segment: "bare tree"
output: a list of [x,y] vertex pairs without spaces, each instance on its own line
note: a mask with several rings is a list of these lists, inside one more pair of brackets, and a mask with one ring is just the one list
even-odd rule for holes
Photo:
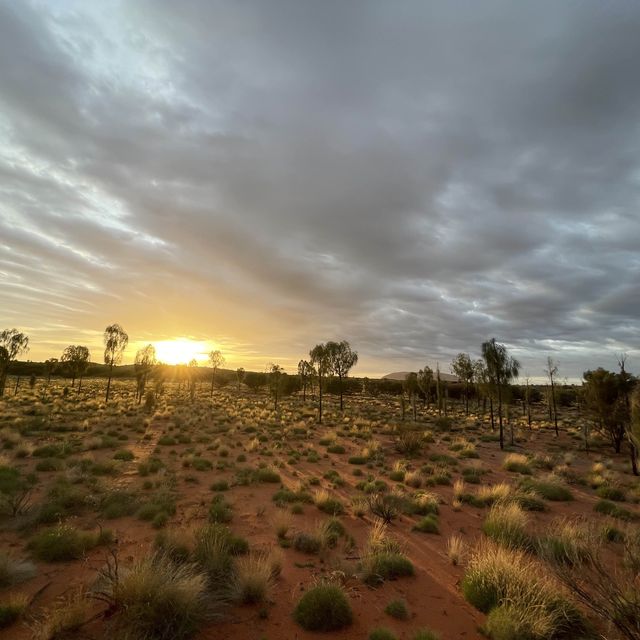
[[547,358],[547,367],[544,371],[549,379],[550,383],[550,391],[549,406],[553,421],[554,421],[555,433],[557,437],[559,435],[557,413],[557,409],[555,393],[555,378],[558,372],[558,365],[549,355]]
[[113,324],[106,327],[103,337],[105,347],[104,354],[104,363],[109,366],[108,380],[105,401],[109,401],[110,388],[112,376],[113,368],[121,362],[124,350],[128,344],[129,336],[119,324]]
[[328,350],[332,372],[337,376],[339,381],[340,403],[340,410],[343,411],[343,379],[346,378],[349,372],[358,362],[358,356],[357,352],[353,351],[349,343],[344,340],[338,343],[331,341],[326,343],[326,349]]
[[214,387],[215,381],[215,377],[218,369],[225,364],[225,358],[219,350],[209,352],[209,363],[212,368],[211,389],[210,395],[213,396]]
[[85,346],[79,345],[69,345],[63,352],[60,361],[66,365],[72,377],[72,388],[74,387],[76,378],[79,377],[79,384],[78,391],[80,391],[82,382],[82,377],[88,366],[90,357],[89,349]]
[[271,393],[274,398],[274,410],[277,410],[279,397],[281,392],[284,378],[286,374],[281,366],[276,364],[269,364],[269,388]]
[[194,358],[188,363],[187,372],[189,388],[190,399],[193,401],[195,398],[196,388],[198,361]]
[[315,368],[318,377],[319,397],[319,405],[318,422],[322,424],[322,410],[323,388],[323,381],[326,376],[331,374],[332,370],[332,364],[330,354],[327,345],[321,343],[315,346],[309,353],[311,363]]
[[0,398],[4,395],[9,366],[18,356],[28,351],[29,345],[29,338],[23,333],[15,329],[7,329],[0,332]]
[[156,349],[152,344],[148,344],[143,348],[137,351],[134,362],[134,370],[136,377],[136,397],[139,404],[144,394],[147,381],[150,374],[157,362],[156,355]]

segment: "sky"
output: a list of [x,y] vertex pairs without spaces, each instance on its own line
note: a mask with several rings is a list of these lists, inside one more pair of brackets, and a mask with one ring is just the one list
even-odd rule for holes
[[577,379],[590,367],[615,368],[618,353],[627,352],[630,371],[640,370],[640,3],[632,0],[446,1],[242,0],[28,1],[0,0],[0,328],[16,327],[30,335],[32,361],[59,355],[67,344],[86,344],[99,362],[105,325],[119,322],[131,336],[125,362],[146,342],[190,339],[225,352],[228,366],[258,369],[273,361],[291,371],[317,342],[346,339],[360,355],[356,375],[378,375],[440,363],[443,372],[458,351],[479,357],[481,343],[493,336],[521,361],[523,375],[542,376],[547,355],[558,362],[560,378]]

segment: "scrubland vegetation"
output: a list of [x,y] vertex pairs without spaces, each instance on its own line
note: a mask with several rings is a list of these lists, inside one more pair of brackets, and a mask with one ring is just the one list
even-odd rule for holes
[[[515,389],[501,382],[501,407],[490,386],[474,391],[474,383],[444,386],[423,370],[396,395],[372,384],[324,390],[322,419],[319,423],[317,377],[306,380],[306,389],[284,384],[281,370],[254,387],[245,383],[251,371],[225,382],[222,370],[210,378],[163,379],[134,380],[85,377],[81,387],[57,376],[20,387],[8,376],[0,416],[0,629],[8,639],[31,638],[280,638],[321,631],[335,638],[481,638],[481,633],[496,640],[563,638],[640,638],[640,537],[638,533],[640,486],[623,446],[618,454],[608,431],[585,403],[554,406],[539,400],[515,404]],[[493,414],[478,395],[496,403]]]

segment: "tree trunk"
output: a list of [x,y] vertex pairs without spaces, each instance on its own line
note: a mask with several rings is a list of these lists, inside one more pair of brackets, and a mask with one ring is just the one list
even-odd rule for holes
[[342,377],[343,376],[339,375],[339,379],[340,399],[340,411],[343,411],[343,392],[342,381]]
[[111,363],[109,369],[108,382],[106,392],[105,402],[109,401],[110,388],[112,375],[113,363]]
[[78,394],[81,390],[82,380],[82,375],[80,375],[79,379]]
[[555,390],[554,386],[553,379],[551,379],[551,386],[552,402],[553,412],[555,431],[556,437],[559,436],[557,416],[557,411],[555,395]]
[[322,424],[322,376],[320,375],[318,376],[319,384],[319,418],[318,420],[319,424]]
[[501,450],[504,449],[504,436],[502,414],[502,401],[501,386],[502,385],[498,384],[498,410],[499,426],[500,446]]
[[491,395],[489,399],[490,409],[491,429],[493,434],[495,431],[495,421],[493,405],[493,399]]
[[212,374],[211,386],[210,393],[211,398],[213,395],[214,390],[215,374],[215,369]]
[[16,383],[14,391],[14,395],[16,395],[18,391],[19,385],[21,378],[18,374],[17,380],[16,378]]
[[469,414],[469,387],[468,382],[465,382],[465,410],[467,417]]
[[637,450],[633,440],[629,437],[629,444],[631,460],[632,471],[634,476],[640,475],[638,470],[637,457]]

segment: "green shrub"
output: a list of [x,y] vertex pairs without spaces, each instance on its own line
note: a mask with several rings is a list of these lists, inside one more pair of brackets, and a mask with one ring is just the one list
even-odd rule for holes
[[216,523],[229,523],[232,519],[232,507],[220,493],[214,497],[209,510],[209,522]]
[[596,490],[596,495],[601,498],[605,499],[619,502],[623,502],[626,500],[626,496],[623,490],[618,487],[603,485]]
[[338,585],[327,583],[321,583],[310,588],[301,598],[295,608],[293,616],[296,622],[305,629],[309,631],[332,631],[344,628],[352,623],[353,617],[351,608],[343,589]]
[[113,459],[123,461],[130,461],[135,458],[134,453],[129,450],[123,449],[118,451],[113,455]]
[[22,617],[28,606],[28,601],[25,595],[14,595],[8,597],[6,600],[0,601],[0,629],[8,627]]
[[267,468],[262,469],[258,469],[256,473],[256,477],[259,482],[268,483],[278,483],[282,480],[280,476],[275,470]]
[[409,618],[409,612],[406,605],[405,601],[401,599],[397,599],[390,602],[385,608],[385,612],[392,617],[396,619],[405,620]]
[[439,534],[438,518],[434,515],[427,515],[420,520],[413,528],[412,530],[417,531],[424,533]]
[[411,640],[440,640],[440,636],[435,632],[426,628],[417,631]]
[[28,547],[37,559],[48,562],[56,562],[80,559],[90,549],[101,544],[108,544],[114,539],[110,531],[104,530],[97,534],[85,533],[67,525],[59,525],[53,528],[41,531],[31,538]]
[[573,495],[567,486],[561,480],[554,478],[549,478],[545,480],[537,480],[527,479],[522,482],[521,487],[526,490],[530,489],[544,498],[551,501],[569,501],[573,500]]
[[386,628],[378,628],[371,631],[368,636],[369,640],[398,640],[394,633],[390,630]]
[[377,586],[386,580],[390,580],[405,576],[412,576],[415,572],[413,565],[405,555],[399,552],[382,552],[376,553],[365,559],[363,566],[363,581],[370,586]]
[[345,449],[342,445],[332,445],[327,448],[328,453],[340,454],[344,454],[346,450]]
[[304,532],[299,532],[294,535],[292,542],[293,548],[304,553],[315,554],[319,552],[322,547],[322,541],[320,537],[315,535]]
[[212,483],[211,488],[212,491],[225,491],[229,490],[229,485],[227,481],[223,480],[219,481],[215,481],[217,482]]
[[593,508],[596,512],[626,521],[630,521],[635,519],[635,515],[630,511],[615,504],[615,503],[608,500],[599,500]]

